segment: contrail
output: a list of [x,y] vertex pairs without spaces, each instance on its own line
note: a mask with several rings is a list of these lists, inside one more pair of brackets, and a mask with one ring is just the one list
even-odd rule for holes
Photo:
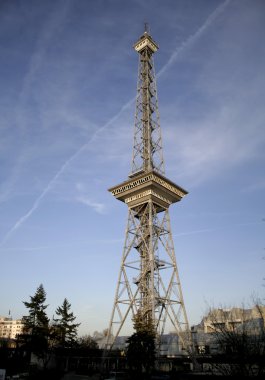
[[161,69],[157,74],[157,77],[160,77],[164,72],[168,70],[168,69],[181,53],[200,38],[200,37],[205,31],[225,9],[230,2],[232,0],[226,0],[226,1],[216,8],[210,15],[206,20],[202,26],[192,35],[187,38],[180,46],[178,46],[170,57],[168,61]]
[[173,234],[174,237],[179,236],[177,237],[184,236],[189,236],[189,235],[205,233],[214,232],[227,229],[227,228],[236,227],[243,227],[253,225],[258,225],[262,223],[263,222],[247,222],[245,223],[239,223],[227,225],[222,227],[210,228],[203,229],[177,233],[178,234]]
[[[134,103],[136,97],[134,97],[123,105],[117,114],[114,116],[105,124],[94,133],[87,143],[82,146],[63,164],[59,170],[51,180],[43,191],[35,201],[33,205],[30,210],[15,223],[13,227],[9,230],[0,243],[0,247],[4,245],[11,235],[30,217],[39,206],[42,200],[46,195],[52,188],[56,182],[58,178],[62,175],[65,170],[77,156],[89,146],[93,140],[95,140],[98,135],[110,125],[119,118],[120,115]],[[179,46],[173,53],[166,64],[163,66],[157,74],[157,78],[163,75],[170,66],[178,57],[182,52],[199,38],[202,34],[224,10],[231,0],[227,0],[216,8],[206,20],[202,26],[192,35]]]
[[82,146],[63,164],[59,170],[51,180],[43,191],[35,201],[33,205],[29,211],[17,221],[11,229],[7,233],[0,243],[0,247],[4,245],[5,243],[13,233],[16,230],[26,221],[39,206],[42,200],[46,195],[53,187],[57,180],[76,157],[90,145],[92,141],[96,138],[99,133],[105,129],[115,121],[121,115],[123,111],[127,108],[133,103],[135,98],[133,98],[124,105],[122,107],[119,112],[104,125],[95,132],[92,136],[87,143]]
[[[38,38],[35,50],[30,58],[28,70],[23,79],[22,88],[18,97],[18,101],[14,111],[16,123],[24,133],[25,121],[23,115],[26,108],[25,105],[35,78],[39,68],[43,63],[46,50],[51,45],[51,40],[57,29],[61,25],[70,9],[70,0],[60,0],[55,2],[54,2],[50,17],[47,22],[45,22]],[[4,191],[0,196],[0,203],[6,201],[13,189],[19,176],[19,172],[26,156],[23,152],[17,152],[17,161],[12,173],[6,183],[2,184]]]
[[18,126],[24,130],[25,125],[25,121],[23,117],[26,99],[28,98],[34,80],[38,73],[39,68],[45,60],[45,56],[47,48],[51,45],[51,41],[53,36],[57,31],[60,26],[63,22],[67,15],[70,10],[71,4],[69,0],[59,0],[54,2],[53,7],[50,13],[50,17],[46,23],[42,26],[42,30],[38,39],[37,40],[37,45],[30,59],[29,69],[24,78],[22,83],[22,89],[19,95],[19,99],[18,104],[15,111]]

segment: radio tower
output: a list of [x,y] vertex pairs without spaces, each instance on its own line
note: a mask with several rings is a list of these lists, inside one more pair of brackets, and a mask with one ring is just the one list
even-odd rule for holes
[[134,48],[139,55],[139,66],[135,116],[134,139],[132,162],[132,170],[128,180],[108,190],[118,199],[128,205],[128,220],[120,269],[108,333],[107,348],[112,348],[126,323],[131,322],[135,316],[140,314],[144,322],[152,322],[158,338],[168,330],[176,333],[183,349],[188,349],[190,345],[190,335],[188,321],[183,298],[174,249],[168,209],[171,204],[180,201],[187,192],[164,176],[164,164],[158,106],[156,82],[153,59],[153,55],[158,49],[158,45],[152,38],[145,25],[145,32],[135,44]]

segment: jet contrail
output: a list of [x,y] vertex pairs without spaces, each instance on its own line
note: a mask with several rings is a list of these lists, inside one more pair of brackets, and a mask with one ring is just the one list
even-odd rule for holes
[[228,228],[235,227],[243,227],[253,225],[258,225],[262,223],[263,222],[248,222],[244,223],[237,223],[224,226],[223,227],[209,228],[198,230],[189,231],[185,232],[182,232],[175,234],[172,235],[176,237],[184,236],[187,236],[195,234],[207,233],[219,231],[224,230]]
[[185,41],[183,41],[181,45],[177,47],[170,57],[168,61],[161,69],[157,74],[158,79],[162,74],[163,74],[178,57],[181,53],[200,38],[200,37],[205,31],[225,9],[230,2],[232,0],[226,0],[226,1],[216,8],[210,15],[206,20],[202,26],[192,35],[188,37]]
[[133,103],[135,98],[133,98],[124,105],[122,107],[118,113],[113,117],[104,125],[96,131],[94,133],[87,143],[82,146],[63,164],[59,170],[51,180],[39,196],[35,201],[33,205],[29,211],[19,219],[7,233],[2,240],[0,244],[0,247],[4,245],[5,243],[13,233],[16,230],[31,216],[34,211],[38,208],[41,201],[45,196],[52,188],[55,183],[65,170],[76,157],[89,146],[94,139],[96,139],[97,135],[103,130],[113,123],[120,115],[127,108]]
[[[96,131],[94,133],[87,143],[82,146],[63,164],[59,170],[51,180],[43,191],[35,201],[33,205],[30,210],[15,223],[10,229],[4,237],[0,243],[0,247],[4,245],[11,235],[28,219],[39,206],[42,200],[46,195],[52,188],[58,179],[69,165],[77,156],[89,146],[93,140],[95,140],[99,133],[106,129],[110,125],[119,118],[122,113],[134,103],[136,97],[134,97],[123,105],[117,114],[110,119],[109,121]],[[202,34],[213,22],[224,10],[231,0],[227,0],[216,8],[206,20],[202,26],[192,35],[179,46],[175,50],[167,62],[160,70],[157,74],[157,78],[163,75],[173,62],[177,59],[181,52],[188,47],[198,39]]]

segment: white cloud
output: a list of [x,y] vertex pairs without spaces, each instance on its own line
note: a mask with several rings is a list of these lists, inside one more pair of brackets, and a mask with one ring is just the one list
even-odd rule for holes
[[89,198],[82,196],[80,196],[75,198],[76,201],[86,205],[87,206],[91,208],[95,211],[100,214],[104,214],[105,210],[105,205],[101,203],[93,201]]
[[[68,137],[69,143],[73,142],[70,136],[72,131],[72,138],[76,139],[71,150],[62,150],[64,154],[54,160],[52,170],[46,171],[45,184],[29,211],[15,223],[6,236],[8,237],[29,218],[38,207],[43,198],[58,185],[59,180],[66,171],[70,178],[69,182],[76,182],[77,172],[80,168],[76,168],[76,159],[85,152],[92,152],[94,160],[97,153],[97,159],[106,160],[110,159],[123,162],[128,166],[128,156],[131,156],[131,146],[133,130],[130,126],[133,122],[132,117],[128,123],[128,111],[134,102],[134,97],[127,101],[120,108],[109,120],[96,130],[94,124],[78,114],[67,108],[72,99],[68,92],[73,84],[77,93],[78,82],[68,84],[63,90],[60,99],[56,101],[62,85],[68,76],[62,75],[61,80],[55,88],[50,85],[44,88],[43,97],[38,98],[42,123],[52,132],[42,152],[46,152],[43,162],[49,157],[51,148],[48,144],[54,137],[52,129],[55,125],[53,119],[64,131],[69,122],[70,133]],[[213,175],[219,170],[223,170],[228,167],[242,162],[255,154],[262,141],[256,132],[255,124],[252,131],[245,124],[251,121],[239,116],[242,109],[238,108],[239,100],[232,105],[220,104],[214,111],[198,120],[193,124],[182,116],[178,121],[178,133],[176,137],[176,129],[169,125],[168,136],[170,136],[169,149],[167,155],[174,159],[169,163],[177,167],[175,163],[178,159],[178,167],[183,172],[183,176],[190,178],[195,182],[199,182]],[[50,32],[41,36],[35,53],[32,57],[28,73],[25,78],[21,96],[22,104],[30,91],[45,54],[45,50],[57,28],[55,24],[57,15],[51,22],[52,27]],[[178,46],[160,71],[160,75],[175,63],[180,53],[196,42],[199,38],[224,10],[230,2],[226,0],[206,19],[203,25],[180,46]],[[104,209],[104,204],[95,202],[85,195],[72,195],[68,198],[73,198],[93,208],[97,212],[102,213]],[[64,135],[58,134],[53,146],[67,146],[68,142]],[[85,133],[77,137],[76,126]],[[53,106],[48,102],[49,94],[54,102]],[[163,134],[167,126],[162,125]],[[63,22],[63,14],[58,21]],[[206,90],[207,82],[201,90]],[[76,188],[80,193],[82,188]],[[235,125],[241,127],[236,130]],[[49,175],[50,182],[46,181]],[[187,108],[182,111],[187,113]],[[169,167],[166,161],[166,168]],[[100,71],[104,71],[102,66]]]
[[27,104],[28,98],[33,89],[33,84],[37,76],[40,69],[45,61],[46,52],[54,36],[60,29],[70,8],[70,1],[60,1],[55,3],[54,7],[50,13],[50,17],[45,22],[39,36],[37,40],[36,48],[31,55],[27,72],[23,79],[23,83],[19,98],[19,101],[15,110],[16,115],[16,119],[18,126],[22,129],[26,129],[28,122],[27,117],[25,114],[25,105]]
[[84,191],[85,190],[85,186],[84,183],[78,182],[75,186],[78,191]]
[[[178,127],[178,134],[173,126],[168,126],[167,131],[167,144],[171,158],[169,170],[171,171],[174,164],[174,171],[181,169],[181,176],[187,178],[196,184],[212,177],[220,176],[227,170],[233,169],[236,167],[252,160],[258,159],[260,155],[264,155],[263,150],[263,146],[265,142],[265,134],[260,133],[260,126],[255,124],[249,129],[248,120],[244,121],[244,115],[232,107],[229,109],[221,110],[215,114],[210,114],[206,117],[193,122],[185,121],[180,121]],[[179,164],[176,165],[176,159]]]

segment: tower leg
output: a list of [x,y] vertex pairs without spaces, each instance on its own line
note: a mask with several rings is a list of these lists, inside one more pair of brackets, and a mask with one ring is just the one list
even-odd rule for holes
[[[188,320],[185,308],[175,255],[168,210],[158,213],[156,206],[150,201],[133,209],[129,209],[127,228],[121,264],[110,323],[107,346],[111,348],[125,326],[126,321],[131,324],[137,313],[141,313],[147,324],[151,320],[154,326],[158,339],[168,330],[178,335],[180,343],[183,349],[187,349],[191,343]],[[128,335],[128,330],[124,329],[123,335]]]

